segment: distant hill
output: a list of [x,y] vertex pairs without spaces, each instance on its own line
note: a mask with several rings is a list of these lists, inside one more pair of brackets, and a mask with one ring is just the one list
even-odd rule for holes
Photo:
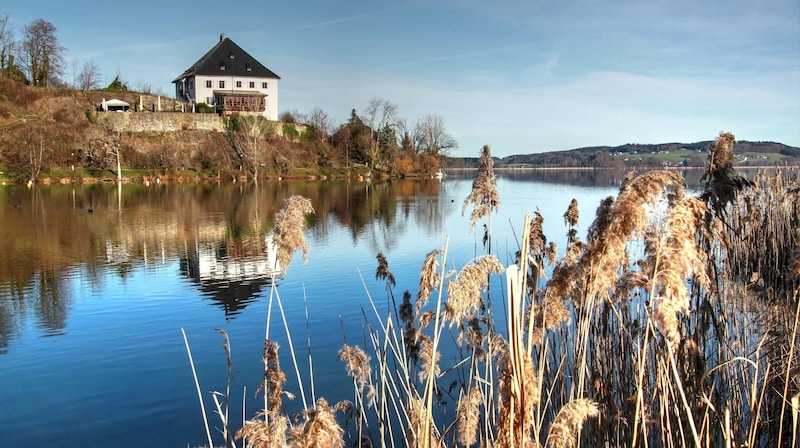
[[[517,155],[495,158],[495,167],[607,167],[607,168],[678,166],[705,166],[712,140],[693,143],[627,144],[613,147],[609,146],[584,147],[569,150]],[[737,158],[737,165],[750,166],[779,164],[784,165],[800,165],[800,148],[773,142],[761,142],[739,141],[734,144],[734,153]],[[476,158],[450,158],[445,161],[445,168],[477,168],[480,159]]]

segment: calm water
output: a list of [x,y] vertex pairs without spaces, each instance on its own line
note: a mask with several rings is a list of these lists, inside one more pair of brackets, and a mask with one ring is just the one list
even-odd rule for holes
[[[218,327],[230,334],[233,359],[232,420],[242,421],[241,403],[246,396],[246,417],[251,418],[262,401],[252,397],[262,378],[261,356],[271,284],[264,274],[264,238],[285,198],[296,193],[310,198],[316,210],[305,235],[311,247],[306,265],[299,253],[276,289],[284,306],[309,401],[312,395],[308,357],[313,358],[314,394],[332,402],[352,398],[352,385],[336,355],[346,336],[349,344],[364,346],[367,327],[361,310],[374,322],[368,294],[385,313],[388,300],[383,283],[375,281],[376,253],[385,253],[397,282],[396,295],[407,289],[416,295],[420,267],[426,254],[449,240],[448,260],[456,270],[482,251],[480,227],[469,233],[469,209],[463,218],[460,208],[472,185],[472,171],[437,181],[399,181],[375,184],[336,182],[299,182],[252,185],[126,185],[120,190],[115,186],[0,187],[0,446],[52,447],[57,446],[174,447],[201,446],[206,440],[191,371],[180,329],[186,330],[203,391],[225,391],[227,366]],[[601,199],[617,192],[624,173],[582,171],[524,172],[498,173],[501,211],[493,216],[493,249],[503,263],[512,260],[525,213],[539,209],[545,219],[544,233],[563,250],[565,229],[562,217],[572,197],[579,200],[581,215],[579,230],[582,238]],[[298,396],[288,407],[291,413],[303,409],[282,323],[274,312],[269,335],[281,345],[281,363],[289,379],[285,388]],[[211,413],[211,396],[205,395],[206,405]]]

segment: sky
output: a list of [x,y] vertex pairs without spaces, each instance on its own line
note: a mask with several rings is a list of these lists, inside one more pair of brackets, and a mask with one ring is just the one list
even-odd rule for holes
[[18,40],[25,26],[40,18],[54,24],[67,62],[64,79],[69,82],[87,61],[97,63],[105,86],[118,74],[131,88],[146,86],[174,97],[172,81],[226,35],[279,76],[279,110],[307,114],[317,107],[327,113],[334,127],[346,122],[352,110],[363,113],[372,97],[396,104],[399,117],[412,124],[427,114],[439,115],[458,146],[450,155],[475,157],[486,143],[497,157],[591,146],[675,142],[689,143],[714,139],[721,131],[734,133],[739,140],[772,141],[800,147],[800,0],[496,0],[376,0],[267,2],[262,0],[171,2],[144,0],[121,2],[78,0],[7,0],[0,4],[0,14],[7,13]]

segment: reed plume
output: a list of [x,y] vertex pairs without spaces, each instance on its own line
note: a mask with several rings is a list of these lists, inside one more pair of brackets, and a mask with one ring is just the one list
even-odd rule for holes
[[[658,269],[653,275],[655,292],[659,295],[654,320],[670,342],[675,346],[679,339],[677,313],[688,313],[690,308],[690,296],[685,282],[691,277],[696,285],[708,290],[710,282],[705,270],[709,255],[696,244],[696,235],[703,229],[708,210],[705,204],[695,196],[683,196],[680,190],[677,198],[673,198],[673,206],[669,209],[659,241],[655,246],[656,252],[648,251],[648,264]],[[647,247],[654,246],[648,243]]]
[[274,448],[287,446],[287,430],[289,427],[289,419],[284,415],[279,414],[266,417],[265,413],[261,412],[253,419],[244,422],[243,426],[235,435],[236,440],[243,439],[250,448]]
[[575,227],[578,223],[579,216],[578,201],[574,197],[571,201],[567,211],[566,211],[564,215],[564,219],[565,225],[568,225],[570,227]]
[[529,334],[532,339],[532,344],[536,345],[540,344],[544,336],[544,330],[554,329],[565,323],[570,323],[572,315],[569,310],[565,307],[563,298],[551,295],[547,295],[541,304],[534,303],[531,310],[528,311],[533,313],[533,327],[528,329]]
[[504,268],[497,258],[492,255],[479,256],[464,267],[453,280],[449,282],[447,287],[448,299],[445,306],[444,317],[453,324],[457,324],[466,318],[471,316],[484,306],[482,292],[487,288],[490,274],[501,274]]
[[360,390],[364,385],[368,383],[371,371],[370,362],[370,357],[364,350],[357,346],[351,346],[344,344],[338,355],[339,360],[344,362],[347,374],[355,380]]
[[430,298],[430,294],[439,287],[441,280],[440,275],[438,271],[439,263],[436,257],[442,253],[437,249],[427,253],[420,272],[420,288],[417,301],[415,308],[415,314],[419,315],[420,311],[428,302]]
[[735,173],[733,166],[734,157],[733,150],[735,142],[734,134],[721,132],[709,149],[708,166],[707,170],[701,179],[701,182],[706,182],[705,189],[701,196],[704,201],[709,203],[718,216],[724,217],[726,206],[733,201],[739,192],[745,188],[753,186],[752,182]]
[[532,255],[540,258],[547,248],[547,239],[543,231],[543,223],[544,219],[540,212],[537,209],[531,222],[531,227],[529,241],[529,250]]
[[302,414],[303,423],[292,427],[289,431],[288,440],[290,448],[315,448],[319,447],[332,448],[343,448],[345,444],[343,437],[344,431],[336,421],[334,414],[334,410],[323,397],[317,400],[314,409],[305,410]]
[[492,333],[483,330],[482,324],[488,326],[490,324],[489,319],[485,316],[478,317],[474,316],[468,318],[459,325],[459,330],[457,338],[458,345],[463,345],[466,341],[466,348],[474,353],[475,358],[482,359],[484,355],[484,350],[483,346],[487,339]]
[[478,387],[471,387],[468,392],[459,399],[456,412],[457,436],[459,443],[467,447],[474,445],[477,441],[478,431],[478,426],[480,418],[480,408],[483,398],[481,391]]
[[618,280],[618,267],[626,265],[627,255],[627,244],[630,239],[645,236],[650,223],[650,211],[669,189],[682,188],[682,179],[677,174],[664,171],[651,171],[627,180],[623,185],[616,201],[606,208],[607,200],[602,203],[595,221],[589,231],[588,247],[580,264],[586,267],[586,272],[591,273],[586,286],[586,298],[596,297],[599,293],[606,293],[613,288]]
[[277,259],[282,269],[286,270],[291,262],[293,258],[294,253],[298,250],[302,251],[304,263],[307,259],[307,254],[309,250],[309,246],[305,239],[303,231],[305,226],[305,219],[306,215],[313,214],[314,210],[310,200],[300,195],[294,195],[286,199],[284,207],[275,215],[275,226],[273,230],[273,239],[277,252]]
[[441,356],[440,352],[435,349],[433,341],[426,334],[419,334],[419,343],[420,347],[419,352],[419,359],[421,363],[419,374],[418,374],[420,381],[425,381],[430,376],[437,377],[440,375],[441,371],[439,363]]
[[403,296],[403,300],[399,309],[399,317],[403,325],[403,341],[408,364],[418,361],[419,349],[419,345],[418,332],[415,321],[416,317],[414,307],[411,303],[411,294],[407,289]]
[[563,406],[559,411],[549,431],[546,446],[548,448],[573,448],[577,446],[577,437],[583,424],[587,418],[593,418],[599,416],[600,412],[597,404],[587,399],[575,399]]
[[795,246],[789,266],[789,272],[792,277],[797,280],[800,280],[800,229],[796,229],[795,234]]
[[407,447],[421,447],[425,446],[429,447],[438,446],[439,435],[435,426],[429,417],[430,411],[426,407],[424,399],[411,397],[406,401],[405,408],[408,421],[408,425],[405,436]]
[[287,379],[285,374],[280,367],[278,352],[279,347],[277,343],[265,339],[264,352],[264,364],[265,366],[264,379],[256,393],[265,388],[265,393],[268,398],[268,404],[266,410],[272,415],[278,415],[282,410],[282,406],[283,386]]
[[524,255],[527,260],[527,264],[531,271],[530,276],[531,280],[529,287],[532,291],[536,288],[539,277],[544,275],[545,271],[544,261],[550,261],[556,256],[555,252],[555,246],[552,242],[550,247],[547,244],[547,239],[543,231],[543,223],[544,219],[540,212],[537,210],[534,217],[531,222],[528,240],[528,254],[517,253],[517,256],[520,266],[525,266],[522,259]]
[[493,168],[494,162],[491,156],[491,150],[489,145],[484,145],[480,153],[480,165],[473,183],[471,192],[466,198],[462,207],[462,216],[470,204],[474,205],[470,223],[470,232],[474,229],[478,219],[489,216],[493,210],[497,210],[500,202],[499,195],[496,188],[496,178]]
[[399,316],[403,324],[407,326],[412,326],[414,322],[415,317],[414,306],[411,302],[411,294],[407,289],[403,295],[403,299],[399,308]]
[[517,365],[510,348],[500,354],[497,364],[499,371],[497,390],[497,411],[498,415],[497,432],[495,446],[502,448],[528,446],[533,440],[532,433],[536,406],[540,399],[540,385],[530,356],[525,353],[517,353],[518,359],[522,362]]
[[378,261],[378,266],[376,269],[376,275],[375,273],[376,280],[383,280],[387,283],[387,289],[389,286],[394,287],[396,284],[395,278],[392,272],[390,271],[387,258],[382,252],[379,252],[376,257]]

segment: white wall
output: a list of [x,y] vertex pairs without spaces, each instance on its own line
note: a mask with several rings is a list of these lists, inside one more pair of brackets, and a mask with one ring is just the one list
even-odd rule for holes
[[[213,101],[214,91],[225,90],[260,92],[266,95],[266,108],[264,115],[268,120],[277,121],[279,108],[278,97],[278,79],[270,78],[258,78],[226,76],[198,76],[193,79],[195,84],[190,89],[188,81],[186,86],[187,90],[197,103],[204,103],[211,104],[210,101]],[[218,82],[221,80],[225,81],[225,88],[220,88]],[[264,90],[261,87],[262,82],[266,82],[268,87]],[[236,81],[241,81],[242,87],[236,87]],[[206,87],[206,81],[211,81],[211,88]],[[249,83],[254,82],[255,88],[250,88]],[[178,90],[176,83],[176,97]]]

